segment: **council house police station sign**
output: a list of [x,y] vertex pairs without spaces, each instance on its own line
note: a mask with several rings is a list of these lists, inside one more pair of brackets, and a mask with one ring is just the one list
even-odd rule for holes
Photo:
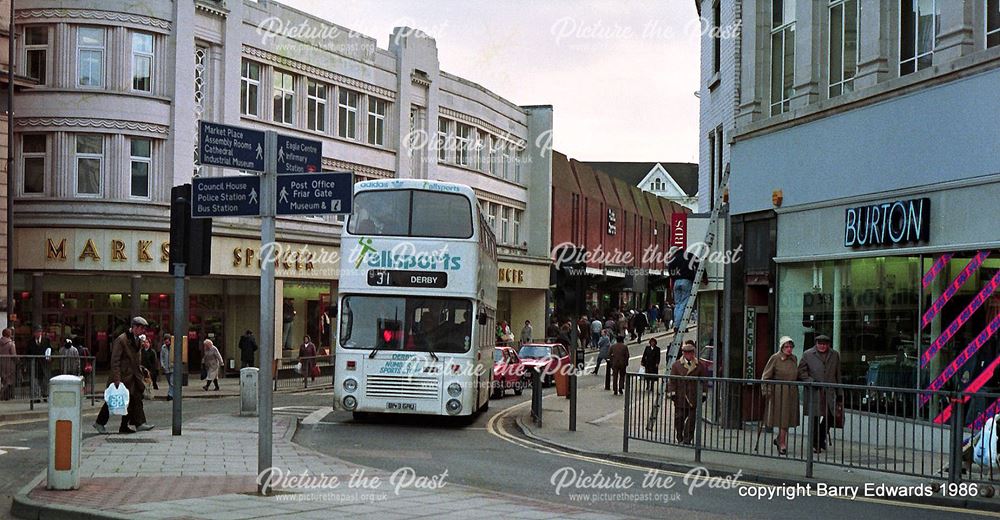
[[929,241],[930,198],[919,198],[848,208],[845,217],[844,247],[887,247]]

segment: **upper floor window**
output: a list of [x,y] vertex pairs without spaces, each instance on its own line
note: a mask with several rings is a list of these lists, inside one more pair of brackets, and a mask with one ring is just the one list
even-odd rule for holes
[[102,190],[103,168],[103,136],[98,134],[77,134],[75,143],[76,195],[100,195]]
[[388,103],[384,100],[369,96],[368,101],[368,144],[385,145],[385,121]]
[[105,30],[101,28],[91,27],[79,27],[77,37],[78,57],[78,84],[82,86],[99,87],[104,85]]
[[496,233],[497,227],[497,215],[498,205],[488,202],[484,204],[486,204],[488,208],[487,216],[487,220],[491,229]]
[[357,115],[359,108],[359,93],[340,88],[338,99],[338,134],[340,138],[357,139]]
[[47,137],[43,134],[22,134],[22,150],[23,194],[44,194],[45,177],[47,157]]
[[486,143],[487,149],[487,165],[488,163],[487,173],[494,175],[497,173],[496,167],[497,157],[497,151],[498,141],[489,135]]
[[780,114],[789,110],[793,87],[795,36],[795,0],[772,0],[772,19],[770,35],[771,51],[770,74],[770,112],[772,116]]
[[35,80],[40,84],[45,85],[47,78],[47,57],[49,46],[49,31],[47,26],[30,26],[25,28],[24,36],[25,48],[25,75]]
[[148,139],[134,138],[130,140],[130,161],[131,165],[130,176],[130,196],[137,198],[150,198],[150,177],[152,166],[152,142]]
[[503,179],[507,180],[511,180],[512,174],[511,168],[510,153],[510,147],[507,145],[503,145],[501,149],[502,173]]
[[831,0],[829,8],[830,37],[829,58],[829,96],[833,97],[853,91],[854,81],[857,70],[859,48],[858,35],[860,6],[858,0]]
[[986,8],[986,47],[988,48],[1000,45],[1000,0],[985,0]]
[[712,12],[712,31],[710,35],[712,40],[713,52],[713,72],[719,73],[721,65],[721,12],[721,0],[717,0],[713,3]]
[[290,73],[274,70],[273,73],[273,107],[272,120],[276,122],[290,125],[294,123],[294,76]]
[[515,246],[519,246],[521,243],[521,226],[522,210],[516,209],[513,210],[512,231],[512,242]]
[[244,59],[242,62],[241,73],[241,114],[255,116],[259,116],[260,64]]
[[443,162],[447,159],[448,127],[448,120],[439,117],[439,122],[437,136],[438,158],[439,162]]
[[522,182],[522,172],[524,157],[524,149],[520,148],[516,151],[514,158],[514,181],[520,183]]
[[499,242],[503,244],[509,243],[509,225],[511,208],[504,206],[501,207],[499,237]]
[[907,74],[930,67],[932,65],[937,29],[936,0],[900,0],[900,65],[899,72],[901,76]]
[[308,129],[321,132],[326,132],[325,121],[327,102],[327,85],[310,79],[308,82],[307,91],[308,104],[307,111],[307,125]]
[[152,78],[153,56],[153,35],[145,33],[132,33],[132,89],[137,91],[152,92],[152,87],[151,82]]
[[467,166],[469,165],[469,146],[470,136],[472,128],[468,125],[457,122],[456,131],[456,164]]

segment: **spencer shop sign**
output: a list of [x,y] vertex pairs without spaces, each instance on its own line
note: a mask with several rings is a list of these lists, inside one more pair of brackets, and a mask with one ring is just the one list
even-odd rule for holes
[[929,237],[930,201],[927,197],[848,208],[845,217],[844,247],[886,247],[927,241]]

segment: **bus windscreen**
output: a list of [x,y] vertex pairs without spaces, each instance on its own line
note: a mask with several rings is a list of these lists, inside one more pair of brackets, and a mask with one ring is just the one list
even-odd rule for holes
[[464,353],[470,349],[473,316],[471,300],[447,298],[354,295],[345,297],[342,304],[341,343],[342,348],[369,350],[376,347],[381,351],[408,351],[444,353]]
[[448,238],[468,239],[472,237],[472,210],[469,200],[461,194],[416,190],[378,190],[360,192],[355,195],[352,213],[348,223],[348,231],[354,235]]

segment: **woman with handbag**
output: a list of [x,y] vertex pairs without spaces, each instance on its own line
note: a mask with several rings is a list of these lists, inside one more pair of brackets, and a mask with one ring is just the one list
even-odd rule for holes
[[301,374],[303,375],[304,381],[311,377],[312,381],[315,381],[316,374],[313,372],[318,370],[316,363],[316,358],[317,352],[316,347],[311,341],[310,336],[306,335],[299,350],[299,362],[302,368]]
[[[764,422],[767,427],[772,428],[777,427],[779,431],[777,438],[771,442],[777,448],[780,455],[787,455],[787,443],[788,429],[799,426],[798,388],[794,385],[776,383],[762,385],[762,393],[767,401],[767,405]],[[769,358],[760,379],[779,381],[796,381],[798,377],[798,360],[792,353],[794,346],[793,340],[787,336],[783,336],[779,341],[779,350]]]
[[214,383],[214,390],[217,391],[219,390],[218,378],[224,361],[218,349],[209,338],[203,341],[203,350],[202,365],[205,372],[205,386],[202,388],[207,391],[210,385]]

